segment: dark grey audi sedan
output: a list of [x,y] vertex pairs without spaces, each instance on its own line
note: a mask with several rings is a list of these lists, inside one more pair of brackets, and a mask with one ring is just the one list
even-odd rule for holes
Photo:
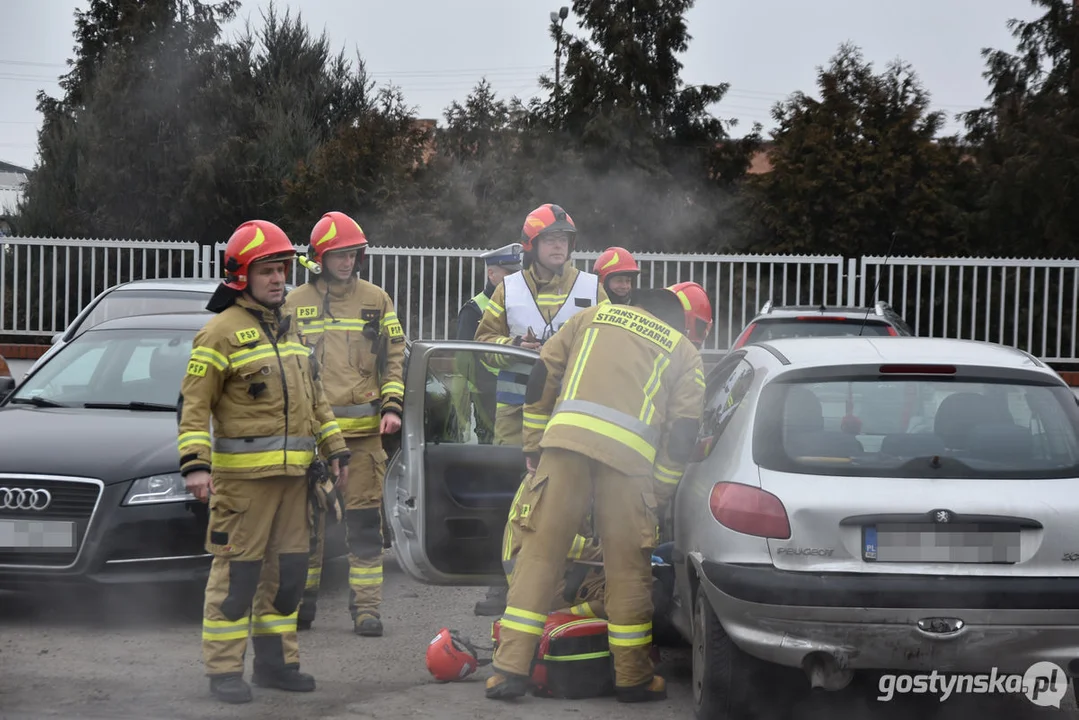
[[[194,336],[211,316],[204,312],[134,316],[105,321],[84,332],[30,372],[0,406],[0,589],[29,589],[51,582],[129,583],[202,581],[211,563],[204,547],[208,508],[187,493],[178,468],[176,402]],[[327,557],[344,554],[343,526],[334,523],[327,532]]]

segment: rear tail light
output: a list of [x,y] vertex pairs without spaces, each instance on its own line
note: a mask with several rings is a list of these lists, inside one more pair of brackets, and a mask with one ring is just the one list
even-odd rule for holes
[[750,323],[736,341],[731,350],[736,350],[743,346],[751,335],[755,327],[755,323]]
[[898,333],[895,328],[890,325],[886,327],[889,336],[897,337]]
[[733,483],[717,483],[713,488],[709,501],[710,509],[713,516],[719,523],[730,529],[744,534],[775,539],[788,539],[791,533],[789,520],[782,502],[774,495],[754,487]]

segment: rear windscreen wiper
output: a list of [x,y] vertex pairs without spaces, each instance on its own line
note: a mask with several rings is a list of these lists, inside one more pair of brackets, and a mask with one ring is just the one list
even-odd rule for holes
[[42,397],[36,396],[31,396],[27,397],[20,397],[11,399],[8,404],[30,404],[38,407],[47,408],[62,408],[70,406]]
[[177,409],[175,405],[143,402],[141,401],[132,401],[126,403],[98,402],[84,403],[83,407],[89,409],[123,409],[139,411],[164,411],[173,412]]

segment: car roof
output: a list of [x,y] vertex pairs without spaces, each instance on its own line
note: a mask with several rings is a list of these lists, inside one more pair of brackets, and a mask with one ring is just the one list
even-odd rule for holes
[[771,317],[786,317],[801,316],[811,314],[844,316],[845,317],[865,317],[868,313],[869,319],[879,319],[882,315],[876,313],[876,309],[872,307],[863,307],[807,305],[780,306],[763,309],[754,320],[761,320]]
[[790,367],[814,367],[883,363],[916,364],[943,364],[972,365],[1022,369],[1036,369],[1049,373],[1053,373],[1046,365],[1024,351],[1011,347],[981,341],[903,336],[899,337],[824,337],[775,339],[756,345],[778,352],[788,360]]
[[138,290],[167,290],[188,291],[212,293],[217,289],[222,280],[217,279],[187,278],[159,278],[138,280],[123,283],[112,288],[112,292],[120,292]]
[[138,329],[169,330],[197,330],[202,328],[214,314],[207,311],[189,312],[146,314],[121,317],[103,321],[86,330],[84,334],[88,334],[105,330]]
[[[104,330],[128,330],[132,329],[141,330],[200,330],[214,314],[208,311],[191,312],[157,313],[128,316],[107,320],[97,324],[85,331],[82,335]],[[406,348],[410,348],[412,341],[406,337]]]

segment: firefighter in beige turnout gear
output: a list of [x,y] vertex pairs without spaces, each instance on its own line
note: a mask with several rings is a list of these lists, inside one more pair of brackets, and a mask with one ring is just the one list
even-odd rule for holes
[[677,328],[685,326],[681,302],[668,290],[639,291],[632,307],[605,304],[574,316],[545,344],[528,382],[524,412],[536,422],[525,426],[523,448],[531,471],[518,503],[529,506],[528,516],[517,520],[522,536],[502,621],[500,643],[493,660],[495,672],[487,682],[486,695],[494,699],[518,697],[528,690],[530,666],[546,620],[551,591],[563,571],[566,555],[590,507],[603,548],[608,639],[614,662],[617,699],[626,703],[666,698],[666,681],[655,673],[650,657],[652,606],[650,556],[655,547],[658,512],[655,484],[662,476],[679,477],[692,453],[703,405],[704,381],[700,353]]
[[[487,303],[474,339],[478,341],[536,349],[572,316],[583,309],[607,301],[607,296],[596,275],[579,271],[569,262],[576,240],[576,227],[571,217],[559,205],[545,204],[529,213],[523,224],[520,244],[524,269],[506,276],[496,288]],[[520,445],[522,441],[522,424],[528,421],[523,415],[524,389],[531,366],[490,354],[483,363],[497,369],[494,444]],[[477,615],[499,615],[505,607],[506,585],[488,588],[487,596],[474,607]]]
[[300,671],[295,615],[303,589],[307,552],[307,476],[318,449],[343,478],[348,455],[342,436],[317,380],[317,367],[298,337],[292,316],[280,309],[284,301],[285,271],[296,251],[284,232],[270,222],[254,221],[239,226],[225,249],[226,279],[206,307],[217,314],[196,335],[181,389],[178,413],[180,467],[187,489],[210,508],[206,549],[214,556],[205,592],[202,652],[212,694],[226,703],[250,702],[252,690],[242,678],[249,633],[254,647],[254,683],[294,691],[314,691],[314,678]]
[[[300,260],[315,273],[315,279],[291,291],[286,304],[296,315],[304,343],[311,347],[322,369],[323,386],[351,453],[349,481],[343,489],[345,525],[349,550],[350,613],[356,635],[382,636],[381,602],[383,577],[382,488],[387,458],[381,435],[399,432],[404,391],[403,376],[405,337],[390,297],[385,291],[357,276],[368,242],[359,224],[343,213],[331,212],[324,215],[312,230],[309,257]],[[314,617],[321,572],[326,515],[318,512],[309,561],[308,581],[300,611],[301,622],[308,628]]]

